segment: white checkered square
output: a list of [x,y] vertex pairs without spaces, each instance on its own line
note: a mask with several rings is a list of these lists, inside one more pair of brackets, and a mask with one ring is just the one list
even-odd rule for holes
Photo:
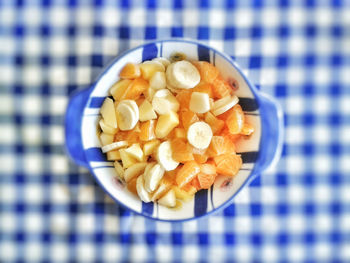
[[281,16],[281,12],[277,9],[273,7],[269,8],[264,8],[262,11],[262,25],[265,27],[275,27],[279,25],[280,24]]
[[[287,126],[285,132],[286,143],[292,145],[300,144],[304,143],[305,139],[305,130],[302,126],[298,126],[294,125],[295,126]],[[293,101],[289,103],[300,103],[298,102]],[[319,130],[315,128],[315,132],[319,132]],[[291,107],[290,108],[291,110],[295,110]]]
[[7,262],[13,262],[18,258],[17,245],[15,242],[0,242],[0,256],[2,261]]
[[121,262],[122,250],[121,246],[115,243],[107,243],[102,246],[103,251],[103,261],[108,262]]
[[89,242],[78,242],[76,248],[77,246],[77,252],[76,257],[77,255],[77,260],[83,262],[91,262],[95,260],[95,251],[96,247],[93,243]]
[[329,155],[323,154],[325,155],[317,155],[313,158],[312,159],[312,167],[313,167],[316,174],[321,175],[326,175],[330,173],[333,169],[332,159]]
[[[39,27],[42,22],[44,16],[43,11],[39,8],[35,6],[29,6],[23,9],[23,20],[25,21],[25,25],[29,27]],[[56,21],[59,22],[60,18]]]
[[295,175],[302,174],[305,170],[306,161],[305,160],[302,156],[296,155],[290,155],[286,160],[286,166],[287,170],[290,175]]
[[210,9],[209,12],[209,18],[208,23],[209,21],[209,26],[214,27],[218,27],[220,28],[224,26],[225,24],[226,13],[224,10],[220,9]]
[[184,9],[182,13],[183,13],[183,23],[187,25],[189,27],[198,25],[199,19],[199,14],[198,10],[197,10],[193,8],[186,8],[188,9]]
[[171,262],[173,257],[173,251],[172,246],[164,244],[160,244],[156,246],[155,247],[155,252],[156,262]]
[[26,202],[35,205],[41,204],[44,200],[44,189],[41,184],[35,183],[27,183],[24,187],[23,189],[23,193],[25,197]]
[[3,164],[7,164],[5,165],[1,165],[0,168],[0,174],[4,174],[5,173],[10,174],[14,172],[16,167],[16,159],[15,159],[13,154],[12,154],[5,153],[0,155],[0,163]]
[[63,27],[67,26],[69,22],[69,18],[70,14],[69,9],[62,7],[56,6],[54,7],[49,9],[49,20],[52,26],[55,27]]
[[[3,233],[8,232],[10,233],[16,231],[17,226],[16,215],[13,213],[8,213],[4,212],[1,214],[0,227],[0,232]],[[2,191],[3,190],[0,186],[0,190]],[[1,247],[1,242],[0,245]],[[3,200],[2,198],[1,200]],[[3,202],[5,202],[4,200]]]
[[141,8],[133,8],[135,9],[131,9],[129,13],[129,18],[130,26],[137,27],[143,27],[146,23],[146,14],[145,9]]
[[24,256],[22,257],[31,262],[38,262],[42,260],[43,250],[44,249],[42,244],[40,242],[36,241],[32,241],[30,242],[26,242],[24,245]]
[[292,185],[287,188],[287,194],[288,202],[291,204],[297,204],[299,205],[305,202],[306,194],[306,189],[300,185],[295,185],[297,184],[293,185]]
[[51,170],[53,174],[67,174],[68,172],[68,167],[69,161],[65,155],[52,154],[50,160]]
[[135,243],[129,245],[130,249],[130,254],[128,255],[129,257],[130,262],[143,262],[147,261],[147,258],[144,257],[148,254],[148,249],[146,245],[142,244],[135,244]]
[[60,242],[53,242],[50,247],[51,248],[50,250],[51,258],[58,262],[67,262],[69,259],[69,246],[66,245],[66,243]]
[[[23,44],[23,51],[27,54],[31,56],[37,56],[42,54],[43,46],[43,41],[39,38],[36,36],[30,36],[32,35],[24,37],[22,44]],[[38,73],[41,74],[41,72]]]
[[235,256],[237,261],[240,262],[251,262],[252,260],[253,252],[252,248],[249,244],[245,244],[239,243],[241,244],[237,244],[234,248],[234,253],[233,253]]
[[300,262],[304,260],[305,260],[306,254],[306,249],[304,245],[302,244],[296,243],[298,244],[292,244],[287,247],[287,258],[292,261],[295,262]]
[[199,260],[200,254],[199,256],[200,252],[199,247],[194,245],[186,245],[183,249],[183,260],[185,261],[192,262],[196,262]]
[[[4,145],[12,145],[16,140],[16,131],[14,125],[10,124],[2,124],[1,127],[2,136],[0,136],[0,143]],[[1,112],[0,114],[2,114]]]
[[70,229],[70,220],[71,220],[66,214],[60,213],[52,213],[50,217],[50,231],[58,235],[64,235],[69,233]]
[[173,24],[173,14],[172,10],[168,9],[158,9],[156,12],[156,25],[159,27],[171,27]]
[[312,129],[312,137],[314,142],[320,145],[322,145],[320,144],[326,145],[330,143],[332,138],[331,133],[332,135],[332,131],[329,126],[321,125],[314,125]]
[[288,217],[287,220],[288,232],[294,234],[300,234],[304,232],[307,227],[307,222],[305,216],[304,216],[300,214],[293,214],[293,215]]
[[95,216],[93,214],[81,213],[82,214],[78,214],[76,218],[76,229],[79,234],[92,234],[95,228],[96,224],[95,220]]

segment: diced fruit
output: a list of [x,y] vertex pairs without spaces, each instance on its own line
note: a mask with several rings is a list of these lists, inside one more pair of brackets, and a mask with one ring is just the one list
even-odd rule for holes
[[186,139],[187,135],[186,136],[186,132],[184,128],[175,128],[174,130],[174,134],[175,138]]
[[132,81],[132,80],[125,79],[117,82],[111,87],[110,92],[114,99],[117,101],[121,100],[122,95],[123,95]]
[[144,157],[144,155],[139,143],[136,143],[131,146],[125,149],[125,153],[126,152],[131,156],[137,160],[139,161],[143,161]]
[[235,142],[239,140],[242,136],[241,134],[231,134],[226,126],[221,132],[220,135],[223,136],[227,137],[228,138],[233,142]]
[[195,113],[188,109],[187,109],[180,112],[181,120],[183,126],[186,131],[187,131],[191,124],[195,123],[195,122],[199,121],[199,119],[197,115]]
[[139,110],[135,101],[129,100],[122,100],[117,106],[116,108],[117,118],[120,130],[124,131],[126,130],[130,130],[134,128],[138,122],[139,118]]
[[[220,115],[228,111],[229,110],[238,103],[239,100],[237,96],[228,96],[214,102],[214,104],[212,110],[213,114],[216,116]],[[220,106],[221,105],[223,106]]]
[[157,147],[160,143],[160,141],[158,140],[151,140],[153,141],[149,141],[144,144],[143,149],[144,155],[147,156],[151,155],[156,149]]
[[166,114],[159,116],[156,126],[156,128],[155,133],[157,138],[163,138],[169,134],[179,123],[179,119],[177,113],[172,111],[171,111],[167,114]]
[[163,176],[165,171],[161,165],[159,164],[154,164],[149,170],[143,174],[144,178],[144,184],[145,188],[149,193],[155,191],[158,186]]
[[101,129],[104,133],[111,134],[112,134],[112,135],[116,133],[118,129],[116,128],[114,128],[110,126],[105,123],[104,119],[100,119],[99,124],[101,128]]
[[221,174],[229,176],[235,176],[238,172],[242,165],[242,160],[240,156],[241,155],[229,154],[222,154],[224,155],[219,155],[214,157],[214,159],[216,166],[216,170],[218,174]]
[[212,98],[213,98],[212,84],[204,82],[199,83],[195,88],[194,86],[193,92],[200,92],[208,94],[209,97]]
[[165,70],[165,68],[163,64],[159,62],[155,61],[146,61],[142,63],[141,62],[140,66],[142,77],[146,80],[150,80],[155,73],[155,72],[159,71],[164,72]]
[[193,196],[193,194],[190,194],[186,191],[182,189],[177,186],[173,186],[172,188],[175,194],[176,198],[182,200],[182,201],[187,202],[191,200],[192,200]]
[[179,109],[179,104],[177,100],[173,94],[167,89],[161,89],[156,92],[153,97],[152,104],[154,110],[159,114],[166,114],[170,112],[171,111],[177,112]]
[[171,141],[172,155],[172,156],[175,161],[183,163],[189,161],[194,160],[194,158],[192,152],[192,147],[187,143],[181,139],[178,138]]
[[132,193],[136,195],[137,195],[137,191],[136,187],[137,177],[133,178],[127,185],[127,189]]
[[151,103],[147,100],[147,99],[143,101],[143,102],[139,107],[139,117],[140,121],[146,121],[158,118],[155,112]]
[[226,121],[226,124],[231,134],[239,134],[241,131],[243,127],[244,123],[244,114],[240,105],[238,104],[234,106],[233,109],[228,117]]
[[112,99],[108,97],[104,100],[102,107],[101,105],[101,107],[100,112],[104,121],[105,124],[111,127],[116,129],[118,127],[117,124],[116,114],[115,112],[114,103]]
[[233,142],[227,137],[223,136],[213,136],[210,145],[208,149],[208,153],[210,157],[213,157],[218,155],[227,154],[234,154],[235,152],[235,146]]
[[145,91],[144,90],[143,94],[148,101],[152,101],[153,99],[154,93],[155,95],[156,90],[150,87]]
[[194,66],[189,62],[184,60],[182,61],[178,61],[173,63],[168,66],[166,72],[167,82],[172,86],[175,88],[180,89],[191,89],[195,87],[200,81],[200,77],[201,77],[198,71],[195,66]]
[[119,162],[120,161],[115,161],[114,163],[114,167],[116,171],[118,177],[121,177],[119,178],[124,179],[124,170],[122,166]]
[[158,203],[167,207],[175,207],[176,203],[176,199],[175,194],[173,190],[169,190],[163,197],[158,200]]
[[192,92],[189,90],[181,90],[176,96],[176,98],[180,105],[181,110],[188,109],[189,109],[190,101]]
[[141,94],[143,94],[149,87],[149,86],[148,82],[141,78],[137,78],[137,79],[132,80],[128,87],[121,97],[120,100],[128,99],[135,100],[139,98]]
[[123,166],[124,169],[128,168],[132,165],[138,162],[137,161],[137,160],[127,153],[125,149],[121,149],[119,150]]
[[113,150],[115,151],[111,151],[107,152],[107,159],[108,161],[112,161],[121,160],[120,154],[118,150]]
[[125,79],[132,79],[137,78],[141,76],[141,73],[140,68],[138,64],[131,63],[127,63],[123,68],[119,74],[120,78]]
[[137,143],[141,140],[139,139],[140,135],[140,132],[136,131],[139,129],[134,129],[130,131],[128,131],[126,140],[127,140],[129,145],[131,145],[135,143]]
[[218,134],[224,128],[225,124],[226,123],[222,120],[214,116],[211,112],[207,112],[205,115],[205,119],[204,117],[205,122],[209,124],[213,132],[213,134]]
[[167,67],[170,63],[170,61],[166,58],[162,57],[159,57],[152,59],[152,61],[156,61],[161,63],[165,66],[163,67]]
[[212,131],[210,127],[207,123],[200,121],[201,122],[196,122],[191,125],[188,129],[187,134],[187,138],[190,144],[194,147],[200,149],[206,149],[209,145],[213,136]]
[[158,90],[161,89],[165,89],[167,85],[166,80],[166,76],[164,72],[163,72],[158,71],[154,73],[149,82],[151,88]]
[[210,109],[210,105],[209,96],[207,93],[197,92],[192,92],[191,98],[190,101],[190,110],[196,113],[205,113],[209,111]]
[[157,159],[160,164],[161,164],[165,171],[170,171],[175,169],[179,164],[179,162],[175,161],[172,156],[173,153],[172,152],[171,143],[168,141],[163,141],[159,146],[157,152]]
[[209,189],[211,187],[215,180],[216,176],[216,174],[207,174],[200,172],[197,176],[199,183],[201,189]]
[[174,182],[169,177],[166,173],[165,173],[159,184],[158,188],[156,189],[152,195],[152,201],[155,201],[162,197],[169,189],[170,191],[170,189]]
[[247,136],[251,135],[254,131],[254,127],[250,124],[245,122],[243,125],[242,129],[240,133],[243,135],[247,135]]
[[103,132],[100,135],[100,141],[103,147],[104,146],[111,144],[113,142],[114,136],[110,134],[107,134]]
[[182,189],[191,195],[193,195],[199,190],[191,184],[193,183],[191,182],[195,183],[196,178],[197,180],[196,175],[191,181],[182,187],[180,188]]
[[218,69],[212,64],[208,62],[204,61],[193,61],[192,63],[194,64],[200,73],[201,79],[205,81],[205,82],[212,83],[218,77],[219,73]]
[[196,189],[196,191],[200,190],[202,189],[198,179],[198,175],[201,174],[199,172],[197,176],[196,175],[188,185],[190,185]]
[[200,168],[198,164],[194,161],[188,161],[190,162],[186,162],[178,172],[176,176],[176,182],[179,187],[182,187],[188,183],[200,172]]
[[216,167],[213,161],[210,162],[202,164],[200,164],[200,171],[205,174],[212,174],[210,175],[216,174]]
[[140,198],[142,201],[147,203],[151,201],[151,197],[149,193],[146,190],[144,186],[144,179],[142,175],[137,177],[136,186],[137,193]]
[[194,159],[197,163],[202,164],[206,162],[207,162],[208,158],[208,154],[204,153],[205,154],[195,154],[194,152],[193,157],[194,155]]
[[142,174],[144,171],[147,164],[146,162],[141,162],[143,163],[136,163],[127,168],[124,173],[124,179],[127,183],[133,179],[134,178]]
[[213,94],[214,98],[222,98],[231,94],[232,90],[232,88],[223,78],[219,76],[219,77],[214,80],[212,84],[213,84]]
[[156,120],[150,120],[145,122],[144,121],[141,125],[140,130],[140,140],[143,141],[149,141],[156,138],[155,133],[155,128]]
[[117,141],[119,142],[114,142],[110,144],[106,145],[102,147],[102,152],[104,153],[114,150],[128,146],[128,142],[126,141]]

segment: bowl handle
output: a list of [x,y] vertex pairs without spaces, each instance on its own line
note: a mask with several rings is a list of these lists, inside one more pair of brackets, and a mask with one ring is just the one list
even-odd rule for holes
[[259,159],[256,164],[258,165],[256,171],[262,172],[270,168],[274,167],[280,158],[282,151],[284,134],[284,130],[283,111],[278,101],[266,94],[260,93],[259,99],[260,105],[260,112],[265,113],[261,115],[261,124],[262,126],[261,143],[259,144],[264,145],[260,149]]
[[81,131],[81,127],[83,114],[84,109],[91,91],[90,89],[83,89],[85,90],[78,91],[72,95],[68,104],[65,116],[65,142],[66,150],[71,159],[77,164],[81,166],[88,167],[88,164],[86,160],[82,143]]

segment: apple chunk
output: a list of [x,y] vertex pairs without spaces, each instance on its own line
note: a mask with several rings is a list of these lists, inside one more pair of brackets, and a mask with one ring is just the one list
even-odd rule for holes
[[142,103],[139,108],[139,117],[140,121],[146,121],[158,118],[155,112],[151,103],[146,99],[142,102]]
[[104,122],[106,125],[111,127],[115,129],[119,126],[117,126],[117,121],[115,109],[113,100],[111,98],[107,97],[104,101],[102,106],[100,112],[104,120]]
[[179,118],[177,113],[173,111],[171,111],[167,114],[164,114],[159,116],[156,127],[155,132],[157,138],[163,138],[167,136],[179,123]]

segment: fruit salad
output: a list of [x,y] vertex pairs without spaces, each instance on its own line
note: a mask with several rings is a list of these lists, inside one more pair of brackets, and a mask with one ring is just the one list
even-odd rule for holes
[[182,203],[191,200],[197,191],[210,188],[218,175],[233,177],[237,174],[242,165],[241,155],[236,154],[235,142],[240,138],[250,136],[254,131],[254,127],[246,121],[238,99],[231,84],[222,77],[218,69],[213,65],[205,61],[198,61],[186,60],[185,56],[175,55],[168,59],[161,57],[138,64],[128,63],[123,67],[119,75],[120,79],[109,89],[110,96],[105,99],[100,110],[101,116],[99,123],[100,131],[99,136],[103,151],[109,161],[114,161],[114,165],[117,176],[126,183],[128,190],[136,195],[144,202],[156,202],[167,207],[175,208],[181,207]]

